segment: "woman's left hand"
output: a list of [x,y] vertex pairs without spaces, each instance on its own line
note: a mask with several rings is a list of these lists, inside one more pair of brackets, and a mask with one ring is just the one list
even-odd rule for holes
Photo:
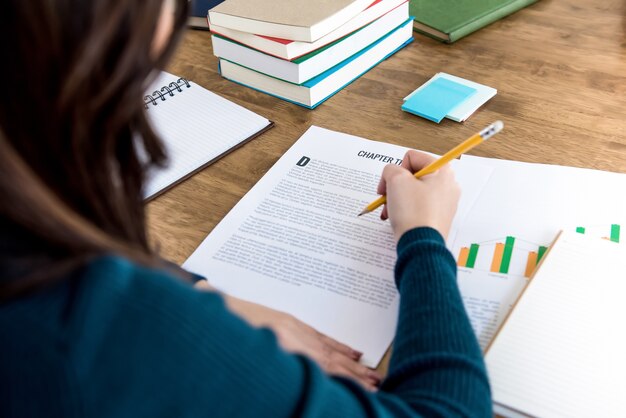
[[[339,342],[317,331],[291,315],[256,304],[231,297],[227,295],[223,295],[229,309],[255,327],[269,327],[276,335],[280,346],[287,351],[305,355],[315,361],[323,370],[332,375],[338,375],[354,379],[363,385],[366,389],[374,391],[382,380],[382,376],[358,362],[362,354]],[[206,281],[202,280],[195,286],[202,289],[212,290]]]

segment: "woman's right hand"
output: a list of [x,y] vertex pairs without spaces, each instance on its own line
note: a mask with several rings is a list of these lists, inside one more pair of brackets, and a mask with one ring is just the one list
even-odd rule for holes
[[453,218],[455,214],[460,196],[460,188],[454,178],[454,173],[448,164],[434,173],[416,180],[413,174],[434,161],[435,157],[418,151],[410,150],[405,155],[401,166],[389,165],[385,167],[377,190],[379,194],[387,195],[387,202],[381,214],[381,219],[389,219],[397,242],[405,232],[411,229],[424,226],[433,228],[440,232],[443,237],[447,238]]

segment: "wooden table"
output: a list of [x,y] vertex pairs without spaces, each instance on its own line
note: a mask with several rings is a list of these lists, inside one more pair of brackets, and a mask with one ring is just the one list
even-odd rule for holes
[[[162,255],[181,264],[225,215],[310,125],[315,125],[364,137],[438,153],[445,151],[498,118],[505,122],[506,130],[498,137],[473,151],[474,155],[533,162],[558,164],[626,172],[626,4],[621,0],[543,0],[451,45],[443,44],[415,33],[415,41],[347,87],[315,110],[308,110],[227,81],[219,76],[208,32],[189,30],[170,68],[173,73],[186,77],[205,87],[274,121],[274,128],[148,204],[149,230]],[[400,111],[401,99],[440,70],[497,88],[499,94],[463,124],[445,120],[439,125]]]
[[[497,119],[505,121],[505,131],[471,153],[480,156],[626,172],[626,47],[626,4],[621,0],[544,0],[451,45],[443,44],[416,33],[413,43],[357,80],[315,110],[308,110],[227,81],[219,76],[208,32],[189,30],[169,69],[274,121],[274,128],[148,204],[148,219],[150,234],[163,256],[181,264],[237,202],[312,124],[364,137],[438,153],[442,153]],[[445,120],[439,125],[401,111],[400,106],[404,97],[440,70],[497,88],[499,94],[463,124]],[[386,372],[387,356],[379,369]]]
[[[413,43],[373,69],[316,109],[311,111],[227,81],[219,76],[208,32],[189,31],[170,68],[173,73],[187,78],[274,121],[274,128],[148,204],[149,230],[164,257],[181,264],[226,214],[296,140],[312,125],[441,154],[498,118],[505,122],[505,131],[471,153],[480,156],[626,172],[626,4],[621,0],[544,0],[449,46],[417,34]],[[439,125],[401,111],[401,99],[440,70],[497,88],[499,94],[463,124],[445,120]]]

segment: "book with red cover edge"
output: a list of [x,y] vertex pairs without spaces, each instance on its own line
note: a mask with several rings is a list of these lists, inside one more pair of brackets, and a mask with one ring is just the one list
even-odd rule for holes
[[[293,61],[316,50],[324,47],[346,37],[368,25],[374,21],[385,15],[408,1],[407,0],[398,4],[394,7],[375,17],[363,23],[358,27],[346,34],[333,39],[329,39],[326,43],[320,45],[315,49],[304,51],[298,55],[287,59],[279,55],[274,54],[244,42],[238,39],[236,39],[210,27],[211,32],[220,36],[261,52],[284,60]],[[288,45],[299,41],[294,41],[290,40],[260,35],[251,35],[253,36],[261,38],[284,45]],[[374,0],[366,10],[366,11],[371,8],[382,2],[384,0]]]

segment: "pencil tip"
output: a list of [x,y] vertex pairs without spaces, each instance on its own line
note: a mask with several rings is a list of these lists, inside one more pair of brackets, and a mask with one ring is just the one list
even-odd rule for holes
[[364,210],[360,213],[357,215],[359,217],[367,213],[368,213],[367,209]]

